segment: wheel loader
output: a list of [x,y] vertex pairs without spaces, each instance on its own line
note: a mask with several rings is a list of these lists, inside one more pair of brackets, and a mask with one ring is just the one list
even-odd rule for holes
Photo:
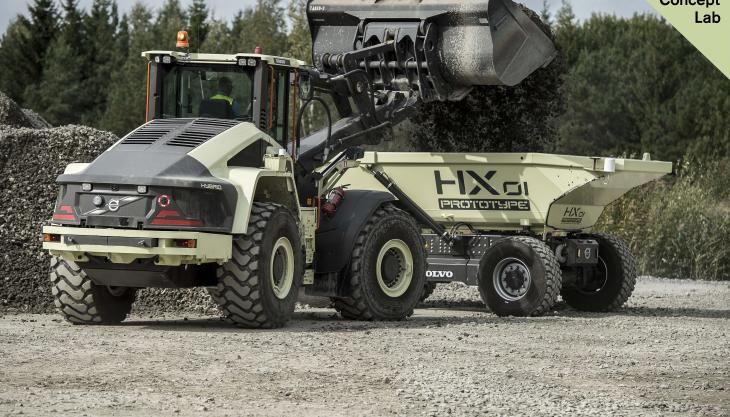
[[[119,323],[130,313],[137,289],[206,287],[228,321],[246,328],[280,328],[291,318],[301,286],[310,295],[329,297],[343,318],[363,320],[399,320],[409,316],[428,288],[439,282],[461,281],[478,286],[488,309],[499,315],[540,315],[550,310],[559,294],[572,306],[586,310],[612,310],[622,305],[632,292],[637,270],[626,246],[613,236],[589,233],[605,206],[633,187],[671,172],[671,164],[649,161],[532,154],[440,154],[363,152],[359,145],[377,142],[388,128],[411,116],[420,102],[460,100],[476,85],[513,86],[553,60],[555,46],[518,4],[509,0],[311,0],[308,5],[313,65],[289,58],[256,53],[214,54],[190,53],[185,31],[178,34],[178,51],[144,51],[148,67],[146,123],[119,140],[92,162],[70,164],[58,178],[59,193],[52,218],[43,229],[43,246],[52,256],[50,274],[56,306],[65,319],[78,324]],[[302,118],[314,102],[326,109],[326,127],[302,137]]]

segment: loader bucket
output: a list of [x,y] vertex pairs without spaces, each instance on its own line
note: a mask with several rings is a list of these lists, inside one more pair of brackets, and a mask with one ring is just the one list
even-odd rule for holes
[[[475,85],[516,85],[536,70],[550,63],[556,54],[556,49],[550,39],[522,9],[520,5],[507,0],[311,0],[308,7],[308,16],[313,42],[313,61],[319,70],[333,74],[353,69],[336,65],[341,54],[372,49],[373,54],[358,54],[356,65],[367,71],[378,90],[418,90],[425,101],[440,100],[459,100]],[[393,46],[376,50],[376,46],[385,44]]]

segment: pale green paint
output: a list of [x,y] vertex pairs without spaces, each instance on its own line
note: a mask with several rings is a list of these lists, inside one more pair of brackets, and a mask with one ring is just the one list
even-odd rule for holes
[[[682,6],[662,5],[660,0],[646,0],[659,13],[718,68],[726,77],[730,78],[730,0],[717,0],[717,5],[711,7],[699,6]],[[721,18],[720,23],[696,23],[696,13],[698,13],[701,21],[705,15],[715,14]]]
[[[232,230],[233,234],[242,234],[246,232],[250,215],[251,205],[254,201],[270,201],[288,206],[297,215],[298,209],[295,182],[293,174],[293,163],[289,155],[278,155],[279,150],[283,149],[274,139],[262,132],[251,123],[241,123],[215,136],[187,154],[201,163],[216,177],[231,183],[236,189],[238,197]],[[252,145],[260,140],[265,141],[268,145],[268,152],[275,155],[265,155],[261,162],[260,167],[228,167],[228,160],[247,147]],[[276,177],[273,181],[286,184],[279,189],[286,190],[283,196],[281,192],[271,193],[259,188],[261,180],[266,177]],[[266,197],[265,200],[256,200],[257,193]]]
[[[672,172],[672,163],[654,161],[615,159],[615,173],[604,172],[605,158],[599,158],[525,153],[521,154],[450,154],[369,152],[360,160],[362,167],[349,169],[335,183],[341,185],[350,183],[350,189],[372,189],[386,191],[365,167],[371,167],[385,172],[414,202],[437,222],[449,225],[462,222],[487,230],[519,230],[526,226],[536,233],[552,230],[590,230],[606,206],[632,188]],[[458,210],[452,207],[440,208],[439,198],[447,201],[498,200],[512,200],[522,203],[529,202],[530,211],[484,210]],[[470,170],[483,177],[490,171],[497,171],[488,182],[500,195],[494,195],[480,186],[476,195],[469,195],[480,184],[467,174]],[[440,196],[437,192],[435,173],[437,169],[445,181],[457,181],[459,171],[465,174],[465,192],[463,195],[457,184],[444,185]],[[520,195],[508,196],[504,190],[505,183],[511,183],[509,190],[516,193],[518,182],[523,190]],[[582,215],[565,216],[566,210]],[[525,194],[524,183],[528,184]]]
[[[114,263],[123,263],[127,264],[135,260],[156,257],[160,257],[159,265],[195,264],[216,262],[220,263],[228,261],[231,257],[232,245],[232,237],[227,235],[190,231],[163,231],[116,229],[86,228],[63,226],[43,226],[43,233],[61,235],[61,242],[43,242],[43,249],[50,251],[51,255],[59,256],[71,261],[82,261],[87,259],[86,254],[108,258]],[[78,244],[68,244],[63,242],[66,235],[83,236],[97,236],[139,238],[158,238],[158,247],[147,248],[143,247]],[[173,245],[175,239],[195,239],[197,243],[196,248],[180,248]]]

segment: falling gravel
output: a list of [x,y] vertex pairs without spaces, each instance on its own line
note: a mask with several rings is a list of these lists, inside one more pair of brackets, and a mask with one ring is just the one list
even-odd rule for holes
[[384,323],[354,322],[340,319],[329,309],[298,309],[288,328],[273,330],[246,330],[233,328],[212,316],[174,314],[134,314],[130,322],[117,326],[72,326],[55,315],[5,314],[0,320],[0,415],[24,415],[223,416],[322,416],[393,415],[438,416],[516,415],[527,416],[597,415],[604,416],[730,416],[730,288],[729,284],[641,278],[627,307],[611,314],[582,314],[563,306],[551,315],[537,318],[500,318],[483,310],[475,289],[453,284],[437,288],[432,298],[407,321]]

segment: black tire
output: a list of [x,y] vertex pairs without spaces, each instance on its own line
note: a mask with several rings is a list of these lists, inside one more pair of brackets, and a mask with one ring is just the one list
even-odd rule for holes
[[[401,320],[412,315],[414,309],[420,300],[425,284],[425,251],[419,227],[410,215],[389,203],[377,209],[373,214],[357,237],[350,262],[350,266],[347,276],[349,283],[349,298],[335,298],[335,308],[345,319],[360,320]],[[390,290],[389,284],[393,284],[392,295],[387,295],[379,282],[377,265],[379,257],[382,263],[380,275],[385,286]],[[407,268],[403,266],[408,255],[404,253],[406,247],[412,259],[412,267],[409,279]],[[381,258],[381,249],[394,244],[399,245],[391,255],[388,249]],[[394,272],[395,276],[392,281],[385,282]],[[390,265],[394,266],[391,271]]]
[[122,322],[130,312],[136,297],[136,289],[119,287],[111,289],[105,286],[96,285],[76,263],[67,261],[59,257],[52,257],[50,277],[55,306],[60,314],[68,321],[74,324],[117,324]]
[[424,302],[425,301],[432,295],[435,289],[437,284],[434,282],[427,282],[424,286],[423,292],[420,298],[420,302]]
[[587,237],[598,241],[599,247],[599,263],[595,270],[597,281],[584,283],[585,287],[568,286],[562,289],[561,294],[565,302],[572,307],[580,311],[602,312],[613,311],[621,307],[629,298],[634,291],[637,275],[637,268],[633,257],[629,249],[622,240],[614,236],[606,234],[595,234]]
[[[218,268],[216,273],[218,281],[217,287],[208,290],[221,309],[227,321],[241,327],[252,328],[276,328],[284,326],[291,318],[303,279],[304,260],[297,222],[289,209],[277,204],[255,202],[252,206],[251,215],[246,235],[238,236],[233,241],[232,259]],[[291,249],[289,254],[284,246],[278,246],[281,239],[286,239]],[[290,284],[286,290],[288,279],[289,274],[293,274]],[[276,283],[285,288],[279,289]],[[290,259],[292,264],[287,266]]]
[[562,284],[562,275],[559,263],[553,252],[543,241],[530,237],[512,237],[501,240],[488,250],[481,260],[478,284],[481,298],[491,311],[499,316],[540,316],[551,310],[557,299]]

